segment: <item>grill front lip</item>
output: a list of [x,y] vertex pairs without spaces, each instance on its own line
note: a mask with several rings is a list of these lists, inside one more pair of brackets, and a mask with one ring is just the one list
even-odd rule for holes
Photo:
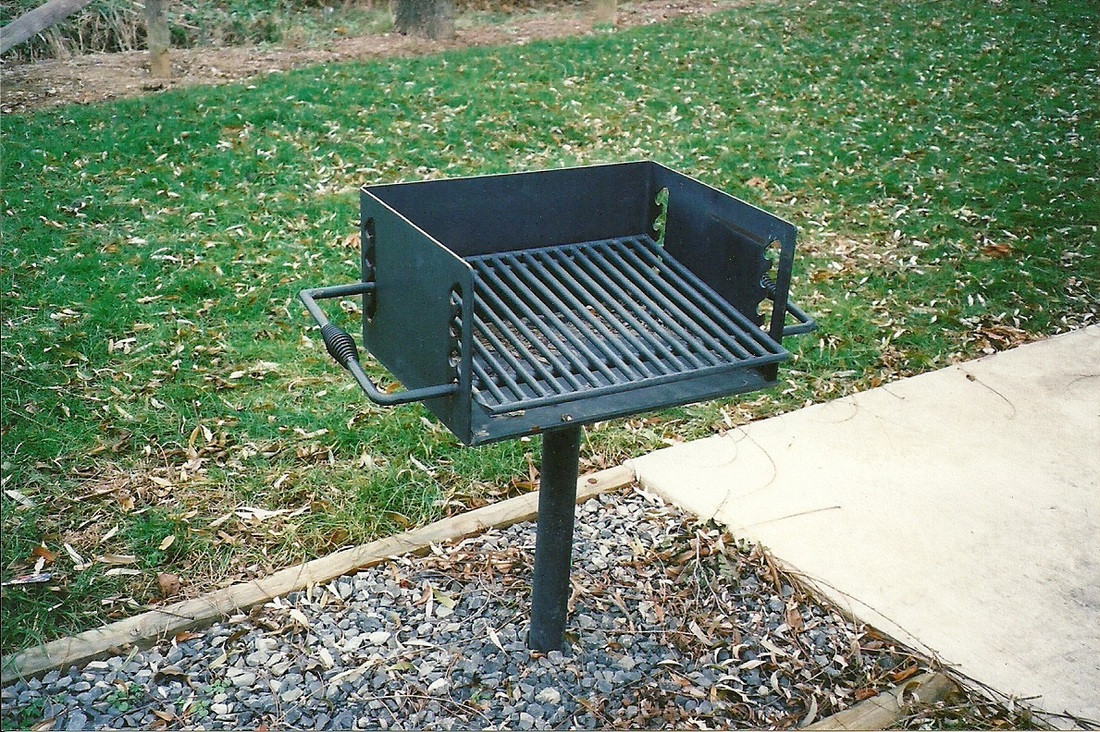
[[684,380],[777,363],[789,355],[781,345],[658,246],[648,234],[465,257],[475,276],[470,387],[475,401],[494,416],[611,395]]

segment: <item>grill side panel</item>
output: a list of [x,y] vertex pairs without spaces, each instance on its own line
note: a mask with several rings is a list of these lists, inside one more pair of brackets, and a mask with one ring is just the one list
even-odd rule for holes
[[757,311],[764,294],[759,279],[769,271],[770,264],[764,255],[772,241],[793,250],[796,233],[795,227],[786,221],[711,187],[662,166],[654,165],[652,172],[654,190],[669,189],[665,247],[685,268],[694,273],[721,297],[759,324],[762,320]]
[[375,291],[364,309],[363,340],[368,351],[408,389],[458,382],[460,388],[452,395],[424,401],[425,406],[464,442],[470,442],[470,400],[472,377],[470,365],[471,339],[469,331],[457,326],[462,322],[472,322],[471,299],[465,295],[474,291],[474,282],[469,265],[435,242],[405,218],[366,191],[361,194],[362,280],[375,282]]

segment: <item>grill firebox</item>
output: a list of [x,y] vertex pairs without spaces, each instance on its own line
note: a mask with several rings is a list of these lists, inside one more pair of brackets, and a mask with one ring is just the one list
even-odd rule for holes
[[[420,401],[465,444],[470,445],[545,432],[530,643],[543,651],[560,645],[565,618],[580,424],[774,386],[779,362],[789,357],[781,338],[813,329],[814,322],[787,298],[797,232],[791,224],[654,162],[637,163],[364,187],[361,194],[361,282],[303,291],[302,300],[320,326],[330,355],[347,368],[372,400],[385,405]],[[316,299],[361,297],[364,345],[407,389],[391,394],[377,388],[361,367],[353,338],[327,321]],[[766,298],[773,301],[767,324],[759,308]]]

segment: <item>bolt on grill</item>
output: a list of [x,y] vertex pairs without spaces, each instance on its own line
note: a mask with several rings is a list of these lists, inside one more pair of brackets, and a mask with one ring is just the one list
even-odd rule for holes
[[[348,369],[370,399],[386,406],[420,401],[467,446],[536,433],[544,435],[529,645],[542,651],[559,647],[564,633],[581,424],[775,385],[778,363],[788,357],[781,338],[814,329],[814,321],[787,298],[796,239],[793,225],[651,161],[537,172],[364,187],[361,194],[361,282],[306,290],[300,296],[319,326],[329,353]],[[361,297],[364,345],[408,389],[394,393],[378,388],[363,369],[353,337],[327,320],[316,299]],[[769,323],[758,310],[765,299],[773,301]]]

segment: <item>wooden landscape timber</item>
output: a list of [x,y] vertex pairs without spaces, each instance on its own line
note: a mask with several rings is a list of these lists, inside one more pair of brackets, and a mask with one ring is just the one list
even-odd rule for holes
[[12,48],[28,40],[44,30],[61,21],[90,4],[91,0],[51,0],[24,14],[4,27],[0,31],[0,54],[5,53]]
[[926,672],[840,712],[804,727],[810,730],[884,730],[897,724],[914,706],[928,706],[942,700],[958,689],[957,685],[942,672]]
[[[425,526],[344,550],[277,572],[265,578],[245,582],[196,598],[163,607],[67,638],[60,639],[2,658],[0,680],[2,684],[115,654],[130,646],[148,646],[163,638],[212,623],[218,619],[285,594],[329,581],[357,570],[378,564],[391,557],[426,552],[431,545],[457,540],[480,533],[488,528],[502,528],[537,517],[538,493],[533,492],[445,519]],[[625,465],[579,477],[576,502],[581,503],[593,497],[631,484],[636,479],[633,470]]]

